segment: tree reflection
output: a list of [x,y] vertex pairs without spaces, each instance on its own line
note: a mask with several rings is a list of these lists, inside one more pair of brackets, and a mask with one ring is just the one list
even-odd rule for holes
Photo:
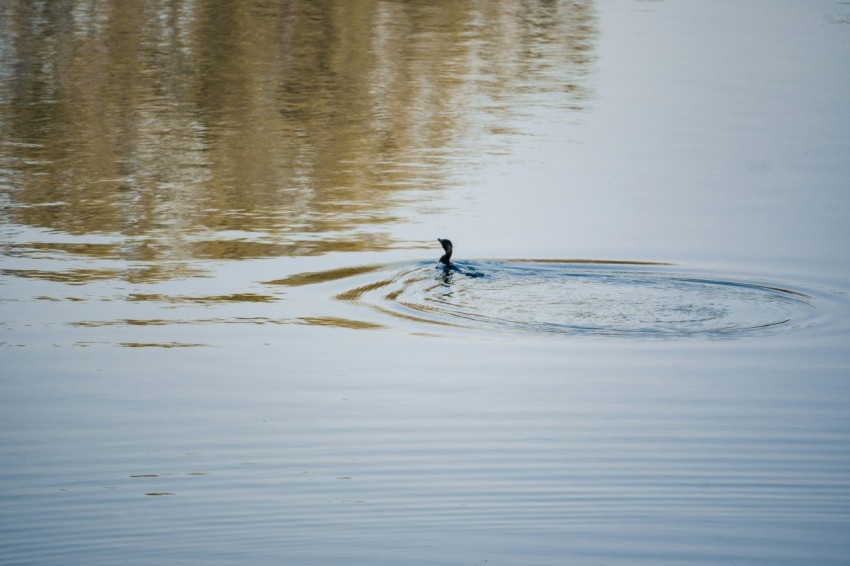
[[0,191],[10,205],[3,211],[5,221],[76,235],[107,234],[125,239],[117,254],[128,260],[265,257],[383,249],[400,245],[386,230],[387,223],[409,221],[418,206],[461,181],[464,170],[475,167],[482,140],[515,134],[509,123],[523,107],[555,101],[564,107],[580,109],[589,94],[583,80],[590,67],[596,31],[592,1],[531,1],[503,3],[463,0],[437,3],[365,0],[254,2],[221,0],[122,2],[8,0],[0,10]]

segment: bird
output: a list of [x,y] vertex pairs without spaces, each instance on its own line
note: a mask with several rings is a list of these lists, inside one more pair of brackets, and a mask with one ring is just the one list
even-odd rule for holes
[[447,267],[452,267],[451,259],[453,248],[451,240],[438,238],[438,242],[442,245],[443,248],[446,253],[441,257],[440,256],[439,262],[443,264]]

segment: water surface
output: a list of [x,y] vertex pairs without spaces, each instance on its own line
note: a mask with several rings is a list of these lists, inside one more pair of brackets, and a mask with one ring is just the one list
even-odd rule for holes
[[[0,559],[10,563],[616,564],[627,563],[843,564],[850,555],[850,223],[850,136],[850,6],[840,1],[793,2],[457,1],[439,3],[380,1],[61,3],[14,1],[0,3]],[[439,236],[453,239],[455,270],[439,267]]]

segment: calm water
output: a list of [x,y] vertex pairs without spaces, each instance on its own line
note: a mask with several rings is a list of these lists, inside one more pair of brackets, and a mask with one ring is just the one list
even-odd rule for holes
[[[850,560],[850,15],[849,2],[477,1],[260,1],[41,2],[4,0],[0,13],[0,563],[571,564],[633,563],[844,564]],[[454,241],[454,269],[438,267],[439,236]]]

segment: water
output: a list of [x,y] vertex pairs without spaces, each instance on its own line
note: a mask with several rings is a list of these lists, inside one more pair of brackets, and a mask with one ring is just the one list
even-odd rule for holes
[[[850,555],[850,235],[848,194],[850,7],[842,1],[725,3],[599,2],[246,2],[50,3],[0,2],[0,563],[591,564],[637,563],[844,564]],[[438,236],[453,239],[455,270],[440,267]]]
[[[447,326],[498,329],[512,333],[529,332],[657,338],[710,337],[738,337],[805,326],[817,311],[813,298],[801,292],[750,283],[712,278],[663,270],[657,265],[643,269],[606,262],[562,262],[548,261],[454,263],[447,267],[425,263],[405,268],[336,295],[336,299],[367,305],[401,319]],[[304,275],[280,283],[304,285]],[[317,280],[326,274],[313,274]]]

